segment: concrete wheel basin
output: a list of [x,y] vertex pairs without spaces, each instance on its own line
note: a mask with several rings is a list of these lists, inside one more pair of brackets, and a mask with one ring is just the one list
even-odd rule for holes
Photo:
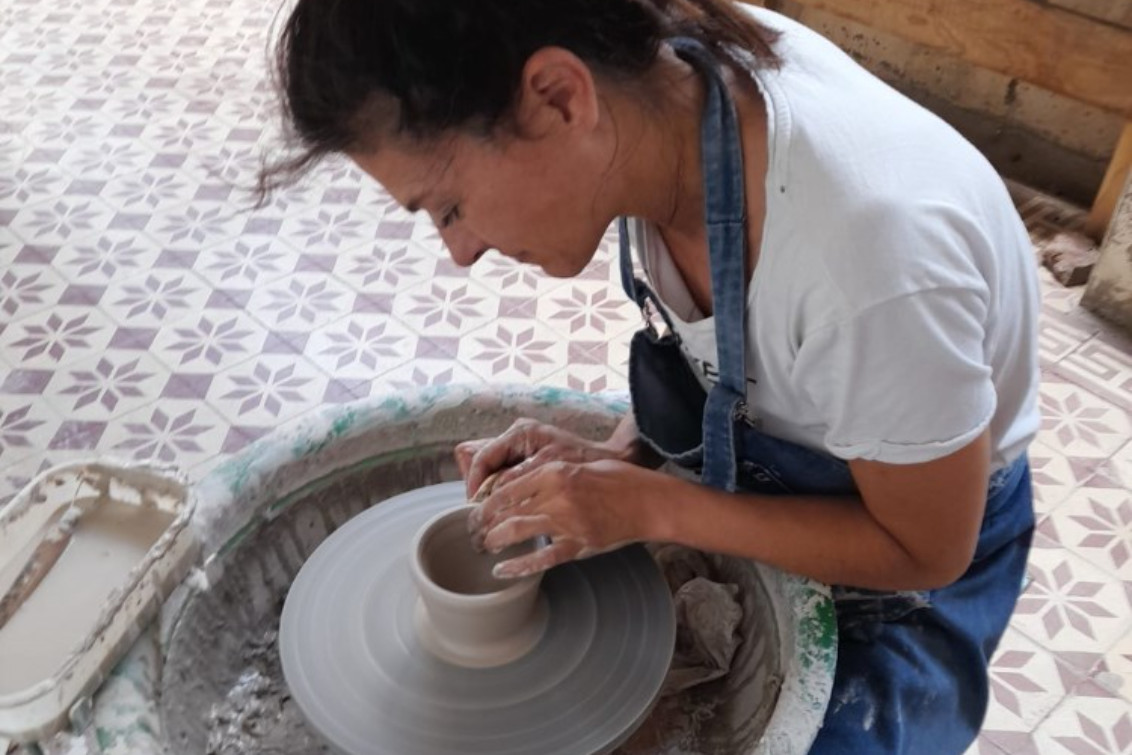
[[[596,438],[607,436],[627,407],[623,400],[545,389],[444,388],[347,405],[263,439],[212,473],[197,489],[198,530],[209,558],[202,579],[195,580],[167,603],[161,636],[164,659],[158,692],[161,736],[171,754],[248,752],[280,753],[327,752],[307,729],[283,682],[274,640],[287,589],[305,560],[330,533],[360,512],[401,492],[459,478],[451,450],[461,440],[498,434],[519,417],[533,417]],[[826,587],[748,561],[711,557],[716,580],[739,584],[744,614],[741,645],[729,676],[664,700],[623,752],[805,753],[820,725],[831,689],[836,650],[833,607]]]

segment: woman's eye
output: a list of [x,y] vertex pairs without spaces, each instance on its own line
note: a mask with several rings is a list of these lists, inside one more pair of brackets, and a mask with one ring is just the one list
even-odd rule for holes
[[449,225],[460,217],[458,204],[451,208],[443,215],[440,226],[442,228],[448,227]]

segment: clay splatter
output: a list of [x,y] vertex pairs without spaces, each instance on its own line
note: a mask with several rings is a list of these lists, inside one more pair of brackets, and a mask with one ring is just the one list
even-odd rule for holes
[[250,641],[245,655],[249,662],[222,702],[213,706],[209,716],[207,755],[240,755],[251,752],[273,755],[296,752],[309,753],[330,753],[328,749],[319,743],[308,730],[283,681],[277,646],[277,631],[271,630]]

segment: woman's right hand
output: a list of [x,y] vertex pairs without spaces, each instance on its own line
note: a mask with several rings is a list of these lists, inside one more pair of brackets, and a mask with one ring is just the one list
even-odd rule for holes
[[617,433],[607,442],[591,441],[566,430],[530,419],[519,419],[503,434],[493,438],[466,441],[455,448],[456,459],[466,483],[468,499],[473,498],[485,480],[494,473],[499,472],[494,484],[498,488],[549,462],[583,463],[601,460],[629,460],[629,448],[621,448]]

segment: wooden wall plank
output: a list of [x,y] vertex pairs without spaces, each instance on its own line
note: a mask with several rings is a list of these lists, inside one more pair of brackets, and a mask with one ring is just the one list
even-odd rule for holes
[[802,6],[823,10],[933,48],[939,49],[972,63],[1132,118],[1132,32],[1092,20],[1078,14],[1026,0],[795,0]]

